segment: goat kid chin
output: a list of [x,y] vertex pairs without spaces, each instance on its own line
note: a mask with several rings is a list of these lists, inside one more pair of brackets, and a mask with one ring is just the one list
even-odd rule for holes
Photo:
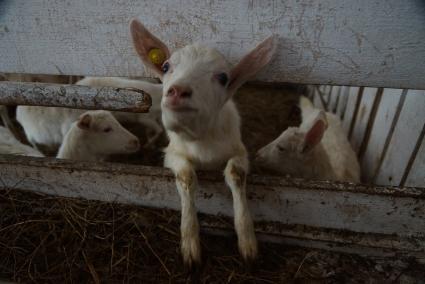
[[[175,174],[177,190],[181,199],[181,250],[184,262],[189,267],[201,262],[201,251],[199,237],[199,225],[196,213],[194,197],[197,184],[196,170],[201,169],[210,170],[224,168],[225,180],[231,191],[233,199],[235,229],[238,237],[239,250],[245,261],[255,260],[257,253],[257,245],[252,218],[247,203],[245,182],[249,167],[247,151],[241,139],[240,128],[240,118],[232,97],[238,88],[270,62],[276,48],[276,42],[274,37],[267,38],[233,66],[215,49],[197,44],[188,45],[171,53],[167,46],[150,32],[136,19],[129,24],[135,49],[145,66],[153,71],[163,81],[163,91],[161,105],[163,124],[170,140],[169,144],[165,149],[164,165],[172,170]],[[165,62],[157,65],[150,60],[149,53],[153,48],[165,55]]]

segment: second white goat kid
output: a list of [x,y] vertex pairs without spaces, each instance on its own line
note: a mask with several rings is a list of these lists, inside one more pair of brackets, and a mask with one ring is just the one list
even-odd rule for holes
[[[82,114],[71,126],[69,130],[66,134],[56,157],[63,159],[81,160],[90,161],[100,161],[106,159],[109,155],[116,154],[120,154],[133,153],[138,151],[140,146],[138,138],[122,127],[112,114],[107,111],[99,110],[101,111],[88,111]],[[0,127],[0,154],[9,154],[40,157],[44,157],[44,155],[35,149],[18,141],[10,131],[10,130],[4,127]]]
[[120,154],[133,153],[138,151],[140,146],[138,138],[123,127],[109,111],[97,110],[99,111],[89,111],[82,114],[77,121],[72,124],[63,141],[56,158],[92,161],[100,161],[106,159],[109,155],[116,154]]
[[343,129],[339,118],[331,113],[327,113],[314,107],[310,101],[305,97],[301,97],[300,102],[300,106],[302,114],[302,124],[298,127],[290,127],[286,130],[276,139],[262,148],[257,152],[256,163],[260,166],[267,169],[273,170],[282,174],[288,174],[293,176],[314,179],[360,182],[360,167],[357,157],[348,140]]
[[[29,106],[17,106],[16,118],[23,128],[29,142],[35,147],[39,144],[54,148],[58,147],[62,142],[71,125],[86,110],[55,107]],[[162,85],[138,80],[128,80],[120,78],[92,78],[88,79],[84,79],[78,83],[79,85],[96,86],[131,87],[135,87],[151,94],[153,104],[156,103],[157,107],[153,106],[154,110],[159,108],[160,100],[162,92]],[[133,121],[142,123],[149,119],[149,114],[140,114],[117,112],[113,112],[119,122]],[[147,123],[143,125],[154,127],[155,136],[147,142],[152,143],[161,134],[162,128],[156,123]],[[155,116],[160,116],[157,112]]]
[[[233,199],[235,229],[238,237],[239,250],[243,258],[248,261],[253,260],[257,254],[257,245],[252,218],[248,207],[245,186],[246,176],[249,170],[247,150],[241,140],[239,115],[232,98],[237,89],[269,62],[275,50],[276,44],[272,37],[268,38],[240,60],[238,64],[232,67],[220,52],[215,49],[197,44],[187,45],[171,54],[166,45],[153,35],[138,20],[132,20],[130,27],[135,48],[143,63],[158,75],[163,83],[163,93],[161,105],[162,113],[162,121],[170,140],[169,145],[166,147],[164,165],[175,173],[177,189],[181,199],[181,250],[184,262],[188,267],[200,263],[201,255],[199,236],[199,226],[194,201],[197,179],[195,171],[199,169],[208,170],[224,168],[225,180],[231,191]],[[166,60],[162,66],[153,64],[149,59],[149,50],[159,49],[165,54]]]
[[148,93],[152,100],[152,105],[148,113],[137,113],[139,114],[124,112],[113,112],[114,116],[122,123],[127,122],[139,123],[145,126],[147,130],[151,131],[153,133],[148,133],[148,140],[144,146],[145,148],[153,145],[163,132],[163,128],[160,122],[161,118],[161,111],[160,104],[162,97],[162,84],[152,83],[145,81],[124,78],[116,77],[86,77],[76,83],[78,85],[97,87],[133,88],[139,89]]

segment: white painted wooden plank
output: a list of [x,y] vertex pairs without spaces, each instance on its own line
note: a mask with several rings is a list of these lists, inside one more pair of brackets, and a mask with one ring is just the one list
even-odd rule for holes
[[425,139],[423,139],[422,142],[411,169],[409,173],[406,181],[405,186],[418,187],[425,187]]
[[330,98],[328,106],[328,111],[334,113],[336,112],[337,104],[338,103],[340,94],[341,88],[340,86],[333,86],[332,90],[331,91]]
[[49,106],[62,107],[78,109],[99,109],[132,112],[147,112],[152,104],[152,98],[142,90],[131,88],[93,87],[74,85],[48,84],[46,83],[31,83],[0,81],[0,105],[20,105]]
[[[376,187],[351,184],[310,181],[299,179],[288,179],[277,177],[249,176],[247,183],[247,190],[249,206],[256,221],[275,222],[270,224],[273,232],[278,232],[280,227],[275,225],[303,225],[315,228],[342,230],[359,233],[393,235],[401,237],[415,237],[424,238],[425,218],[425,189],[411,189]],[[50,194],[135,204],[159,208],[180,209],[179,197],[176,191],[174,177],[169,170],[161,168],[105,163],[77,162],[49,159],[22,157],[0,156],[0,186],[19,189],[38,191]],[[214,215],[233,216],[233,210],[231,193],[226,187],[221,173],[199,172],[199,189],[195,192],[196,204],[199,212]],[[425,243],[420,248],[423,252]]]
[[360,88],[358,87],[350,87],[348,97],[347,106],[344,114],[343,121],[343,127],[347,134],[348,135],[349,133],[352,121],[353,121],[355,108],[357,99],[359,95],[359,92]]
[[313,98],[313,102],[314,106],[320,109],[325,109],[325,107],[323,103],[323,99],[321,97],[322,92],[323,88],[322,87],[318,87],[320,88],[315,89]]
[[378,88],[364,88],[358,111],[351,138],[351,143],[354,149],[357,153],[360,149],[361,144],[363,141],[364,135],[366,131],[371,111],[376,95]]
[[376,179],[376,184],[385,185],[398,185],[402,178],[412,152],[413,151],[425,121],[425,92],[418,90],[409,90],[406,97],[404,105],[402,109],[388,149]]
[[340,97],[338,105],[336,114],[342,119],[343,119],[346,110],[348,99],[349,91],[350,87],[344,86],[343,86],[340,93]]
[[372,128],[370,137],[361,163],[363,181],[369,182],[375,175],[376,170],[379,165],[384,146],[397,109],[402,93],[402,89],[384,89],[380,104],[377,111],[374,123]]
[[328,106],[329,104],[332,91],[332,86],[328,85],[326,87],[325,85],[324,93],[325,109],[328,110]]
[[320,1],[295,0],[279,1],[270,0],[249,2],[244,0],[202,1],[191,0],[187,1],[160,0],[154,1],[141,0],[119,1],[111,0],[97,1],[75,0],[2,0],[0,4],[0,72],[48,74],[139,76],[145,75],[131,43],[128,26],[130,19],[137,16],[156,34],[173,48],[195,41],[212,42],[233,62],[271,33],[279,36],[278,54],[272,62],[256,79],[266,81],[284,81],[298,83],[369,86],[425,89],[425,64],[419,64],[425,57],[425,7],[422,0],[385,0],[371,1],[367,0],[349,1],[328,0]]

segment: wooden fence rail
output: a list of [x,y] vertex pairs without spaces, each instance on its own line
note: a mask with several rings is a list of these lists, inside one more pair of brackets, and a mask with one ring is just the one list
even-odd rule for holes
[[[301,242],[305,245],[334,245],[366,250],[377,249],[391,253],[404,252],[425,259],[425,193],[424,189],[402,188],[370,187],[344,183],[316,182],[276,177],[249,176],[247,189],[249,204],[257,225],[257,231],[272,236],[290,239],[294,242]],[[150,207],[180,209],[179,197],[176,191],[174,177],[169,170],[161,168],[104,163],[78,162],[66,160],[5,156],[0,156],[0,186],[4,188],[28,190],[63,196],[136,204]],[[233,216],[231,192],[227,189],[221,173],[201,172],[199,176],[199,189],[196,193],[196,204],[199,212],[217,216]],[[215,227],[214,222],[206,225]]]
[[5,82],[0,82],[0,105],[23,105],[50,106],[83,109],[99,109],[132,112],[148,112],[152,103],[150,96],[141,90],[122,88],[101,87],[99,88],[75,85],[66,85],[39,83]]

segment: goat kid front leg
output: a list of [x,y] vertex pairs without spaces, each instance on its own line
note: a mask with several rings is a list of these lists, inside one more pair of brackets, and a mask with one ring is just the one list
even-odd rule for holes
[[165,159],[166,166],[172,169],[175,175],[177,189],[180,196],[181,202],[181,251],[184,263],[188,268],[192,268],[200,264],[201,260],[201,250],[199,236],[199,225],[194,200],[194,196],[197,185],[197,176],[191,163],[185,158],[179,155],[171,154],[167,153]]
[[248,172],[249,166],[248,158],[247,158],[246,154],[241,156],[235,156],[228,161],[224,172],[226,183],[231,189],[233,200],[235,229],[237,234],[239,251],[246,262],[249,263],[255,259],[257,255],[257,242],[254,230],[254,227],[251,215],[248,207],[246,195],[246,176]]

